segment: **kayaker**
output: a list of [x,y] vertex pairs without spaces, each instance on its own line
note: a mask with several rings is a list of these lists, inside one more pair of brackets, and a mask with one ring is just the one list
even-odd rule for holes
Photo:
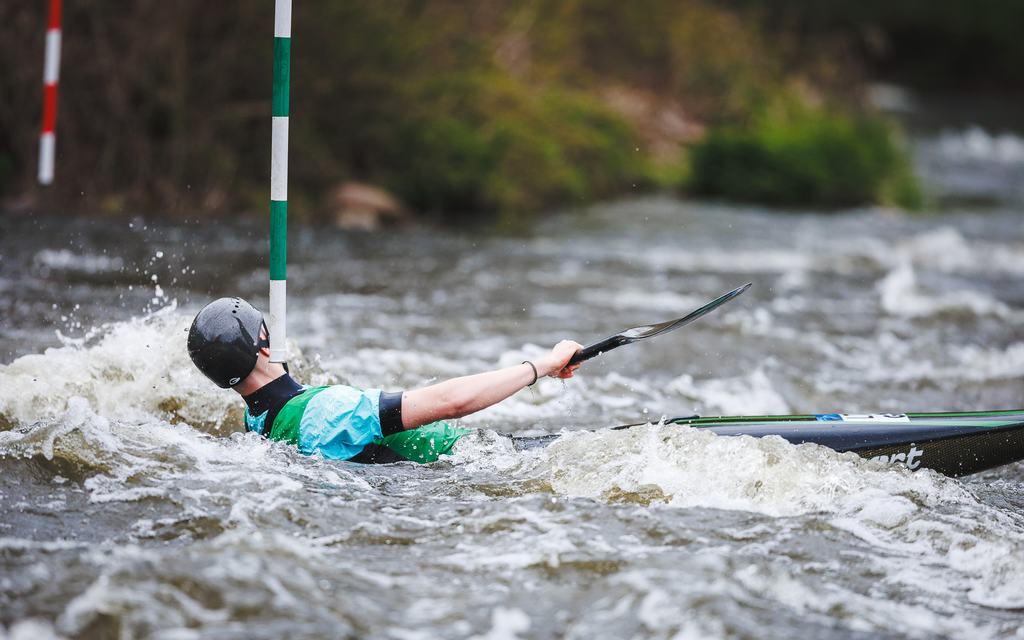
[[463,417],[502,401],[544,376],[571,378],[579,365],[566,366],[582,345],[563,339],[546,356],[509,367],[458,378],[407,391],[362,390],[343,385],[311,387],[297,383],[282,364],[269,362],[269,334],[261,312],[241,298],[220,298],[201,309],[191,325],[187,342],[189,356],[202,373],[221,388],[233,388],[246,403],[245,428],[269,439],[290,442],[306,455],[318,452],[325,458],[367,463],[387,463],[401,461],[431,462],[450,452],[457,440],[471,431],[451,426],[442,420]]

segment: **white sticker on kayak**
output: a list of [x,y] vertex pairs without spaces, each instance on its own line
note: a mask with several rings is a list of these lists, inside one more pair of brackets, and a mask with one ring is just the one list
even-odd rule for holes
[[870,460],[886,463],[901,464],[905,465],[909,470],[915,470],[921,466],[921,456],[925,453],[923,449],[919,449],[912,443],[909,452],[897,452],[890,455],[881,455],[870,458]]
[[909,416],[905,414],[822,414],[815,417],[819,421],[869,422],[896,423],[901,423],[910,422]]

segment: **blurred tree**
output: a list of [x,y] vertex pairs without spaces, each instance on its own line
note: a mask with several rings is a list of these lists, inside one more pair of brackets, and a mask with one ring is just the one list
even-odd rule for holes
[[[315,215],[332,186],[354,178],[391,188],[415,209],[451,216],[498,214],[507,219],[557,205],[627,193],[680,173],[680,154],[663,151],[687,143],[706,127],[757,128],[780,95],[797,95],[809,108],[837,104],[856,114],[862,82],[870,72],[962,88],[984,81],[1018,89],[1022,44],[1013,31],[1024,5],[984,0],[966,6],[953,0],[847,3],[836,0],[636,0],[628,3],[609,0],[326,0],[294,6],[290,201],[295,216]],[[263,211],[268,187],[272,8],[265,3],[138,0],[128,4],[81,0],[66,6],[57,171],[52,204],[62,210]],[[0,187],[5,195],[39,195],[34,176],[46,3],[0,4]]]

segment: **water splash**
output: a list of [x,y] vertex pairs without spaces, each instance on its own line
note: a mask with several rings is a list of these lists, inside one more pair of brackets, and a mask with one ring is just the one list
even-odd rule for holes
[[[983,503],[962,483],[929,471],[917,472],[862,459],[854,453],[841,454],[813,444],[793,445],[780,438],[723,437],[692,428],[669,425],[650,425],[620,431],[568,432],[548,447],[510,462],[506,451],[468,441],[474,452],[459,451],[457,463],[481,470],[492,464],[524,487],[541,486],[559,496],[684,509],[703,508],[749,511],[777,518],[809,517],[854,536],[877,551],[908,559],[882,572],[891,580],[923,590],[930,580],[949,580],[953,570],[968,587],[968,600],[987,607],[1013,609],[1024,606],[1024,516]],[[486,450],[493,458],[482,462],[477,456]]]

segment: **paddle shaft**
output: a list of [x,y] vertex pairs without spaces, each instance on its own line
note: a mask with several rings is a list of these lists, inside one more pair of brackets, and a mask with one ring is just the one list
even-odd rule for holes
[[617,335],[603,340],[588,346],[579,351],[569,360],[568,365],[575,365],[595,357],[610,350],[634,341]]

